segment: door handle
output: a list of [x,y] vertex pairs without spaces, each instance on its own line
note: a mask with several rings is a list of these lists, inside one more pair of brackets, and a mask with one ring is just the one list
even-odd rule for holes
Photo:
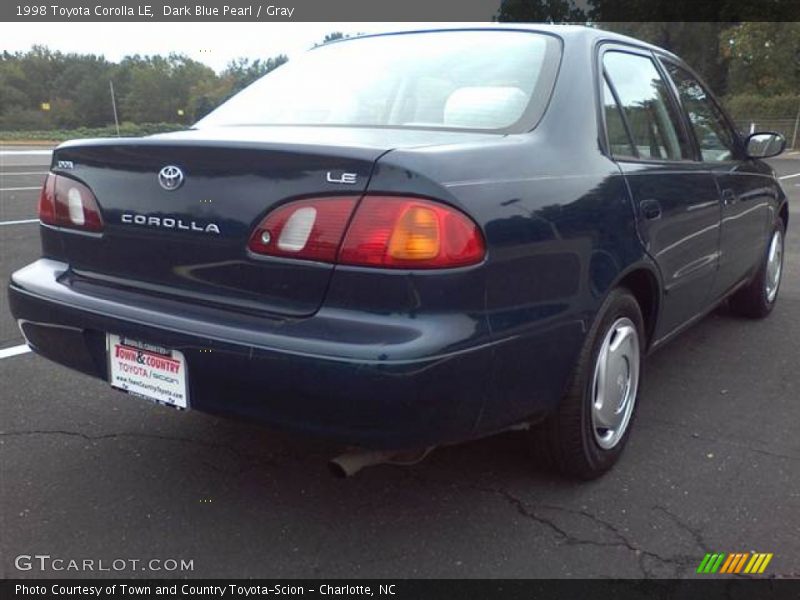
[[735,204],[738,200],[737,196],[733,190],[728,188],[722,190],[721,195],[724,206]]
[[654,220],[660,218],[662,214],[662,209],[660,203],[654,199],[648,199],[640,202],[640,209],[643,216],[649,220]]

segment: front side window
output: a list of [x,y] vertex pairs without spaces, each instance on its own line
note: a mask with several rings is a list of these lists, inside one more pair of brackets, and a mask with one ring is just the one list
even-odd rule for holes
[[664,64],[677,89],[684,108],[687,113],[704,161],[711,162],[727,161],[733,158],[735,145],[734,137],[725,120],[715,103],[710,99],[707,93],[698,80],[685,70],[666,60]]
[[631,134],[637,156],[644,159],[661,160],[683,160],[691,158],[691,151],[676,111],[671,101],[668,89],[651,58],[629,53],[611,51],[605,53],[603,61],[610,83],[614,87]]
[[543,112],[553,87],[561,52],[561,42],[553,36],[523,31],[450,31],[387,35],[348,40],[322,46],[288,62],[242,91],[197,123],[195,127],[242,125],[305,125],[502,130],[520,123],[532,128]]

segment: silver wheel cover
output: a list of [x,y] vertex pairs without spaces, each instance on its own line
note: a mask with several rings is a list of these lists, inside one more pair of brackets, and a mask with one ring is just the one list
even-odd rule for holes
[[630,422],[637,396],[641,362],[639,337],[635,324],[629,319],[625,317],[616,320],[606,332],[596,360],[591,390],[591,412],[592,430],[598,445],[607,450],[614,448],[624,436]]

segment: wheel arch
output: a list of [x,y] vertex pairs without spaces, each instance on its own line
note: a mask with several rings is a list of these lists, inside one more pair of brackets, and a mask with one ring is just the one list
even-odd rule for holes
[[631,266],[619,275],[613,285],[609,287],[609,291],[616,288],[623,287],[627,289],[632,293],[640,307],[645,325],[646,347],[649,348],[654,338],[662,303],[661,282],[658,272],[654,266],[644,261]]
[[778,214],[779,218],[783,221],[784,226],[784,230],[788,229],[789,212],[788,209],[788,201],[784,200],[784,201],[781,205],[778,210]]

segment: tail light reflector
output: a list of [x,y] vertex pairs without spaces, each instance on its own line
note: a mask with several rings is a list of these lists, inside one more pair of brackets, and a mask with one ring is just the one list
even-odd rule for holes
[[40,197],[38,210],[40,221],[45,224],[89,231],[101,231],[104,226],[97,201],[91,190],[85,185],[70,178],[49,173],[45,181]]
[[252,234],[248,246],[251,251],[258,254],[330,262],[335,262],[339,246],[352,211],[358,199],[357,197],[334,197],[332,198],[318,198],[296,201],[282,206],[267,215]]
[[485,253],[485,245],[478,226],[460,211],[440,203],[419,198],[367,195],[359,202],[357,197],[314,198],[288,203],[269,213],[256,228],[250,238],[248,249],[258,254],[351,265],[387,268],[428,269],[464,266],[481,262]]

